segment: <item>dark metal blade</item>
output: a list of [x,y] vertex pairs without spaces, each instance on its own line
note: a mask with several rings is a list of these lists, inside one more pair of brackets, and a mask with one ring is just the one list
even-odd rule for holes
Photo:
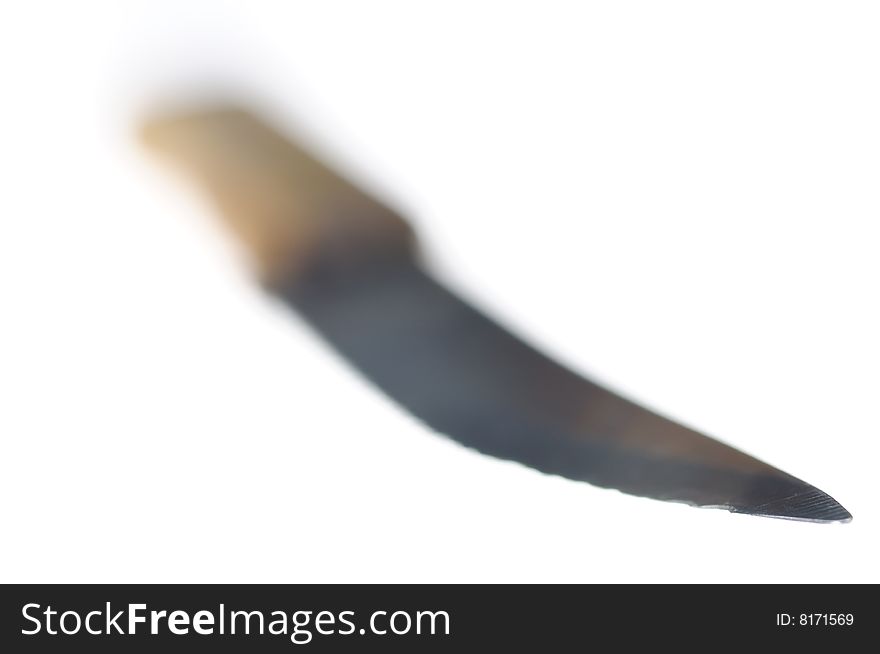
[[397,259],[354,271],[331,267],[316,269],[289,288],[275,291],[294,306],[322,336],[378,387],[429,427],[485,454],[513,460],[547,472],[640,496],[750,514],[813,521],[849,521],[852,515],[830,496],[812,486],[728,446],[649,411],[577,375],[531,348],[431,279],[416,264]]

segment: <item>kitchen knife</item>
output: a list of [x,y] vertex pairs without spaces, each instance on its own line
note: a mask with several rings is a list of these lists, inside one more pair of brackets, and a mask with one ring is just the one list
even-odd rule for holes
[[144,125],[143,140],[194,176],[215,201],[228,226],[246,248],[262,286],[291,306],[333,347],[380,390],[430,428],[485,454],[520,462],[539,470],[640,496],[756,515],[822,522],[849,522],[851,514],[826,493],[753,457],[648,410],[571,371],[531,347],[436,282],[420,262],[412,229],[402,218],[245,110],[223,107],[154,117]]

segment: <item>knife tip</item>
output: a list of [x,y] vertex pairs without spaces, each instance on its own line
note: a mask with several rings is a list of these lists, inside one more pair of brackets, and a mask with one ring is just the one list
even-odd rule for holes
[[819,522],[833,522],[844,523],[852,521],[852,515],[838,502],[828,494],[814,487],[808,486],[802,490],[790,495],[759,504],[733,509],[738,513],[802,521]]

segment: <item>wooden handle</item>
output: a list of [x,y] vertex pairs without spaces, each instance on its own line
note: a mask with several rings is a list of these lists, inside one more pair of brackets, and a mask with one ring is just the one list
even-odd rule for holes
[[252,256],[261,280],[269,286],[290,283],[313,264],[350,265],[391,257],[412,256],[415,236],[407,223],[395,213],[339,176],[250,113],[237,109],[219,108],[200,112],[161,116],[147,122],[141,133],[147,145],[174,160],[205,187],[217,204],[228,225]]

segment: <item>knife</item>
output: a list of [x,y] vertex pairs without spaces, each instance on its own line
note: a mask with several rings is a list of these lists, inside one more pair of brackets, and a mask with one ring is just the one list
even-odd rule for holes
[[214,107],[201,110],[158,115],[144,123],[142,140],[195,178],[216,204],[228,227],[243,245],[261,285],[299,313],[345,359],[390,398],[430,428],[487,455],[517,461],[541,471],[644,497],[755,515],[819,522],[848,522],[852,515],[825,492],[727,445],[648,410],[575,373],[531,347],[435,281],[420,260],[414,231],[399,215],[347,181],[250,112],[238,108]]

